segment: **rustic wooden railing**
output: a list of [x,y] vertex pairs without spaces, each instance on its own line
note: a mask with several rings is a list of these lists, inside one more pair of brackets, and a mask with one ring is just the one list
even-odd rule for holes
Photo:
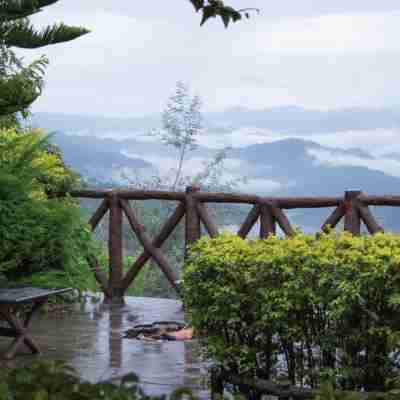
[[[265,397],[280,400],[311,400],[321,395],[320,389],[314,389],[303,387],[295,386],[288,384],[280,384],[274,381],[254,378],[253,379],[229,373],[214,367],[211,370],[211,400],[219,400],[224,397],[225,384],[232,384],[245,390],[250,395],[243,397],[247,399],[261,399]],[[344,391],[340,390],[335,393],[338,398],[353,398],[363,400],[388,398],[384,392],[366,392]]]
[[[294,232],[289,220],[283,210],[287,209],[336,207],[322,225],[321,230],[328,226],[335,227],[344,217],[344,229],[356,235],[360,234],[362,221],[370,233],[383,230],[371,213],[369,206],[400,206],[400,196],[368,196],[359,191],[346,191],[343,197],[292,197],[281,198],[229,193],[217,193],[201,192],[197,187],[188,187],[185,192],[130,190],[83,190],[70,193],[73,197],[102,199],[101,204],[89,221],[93,231],[105,215],[109,213],[109,233],[108,237],[109,259],[109,274],[104,273],[95,259],[89,260],[96,278],[108,301],[123,302],[124,293],[132,283],[143,266],[151,259],[157,264],[173,287],[178,291],[177,278],[160,248],[185,216],[185,249],[201,237],[201,223],[210,236],[218,235],[218,229],[207,207],[207,203],[222,203],[253,204],[252,208],[238,231],[238,235],[245,238],[259,219],[260,229],[259,236],[263,238],[275,233],[278,225],[286,235],[291,236]],[[156,237],[151,239],[147,234],[129,203],[129,200],[158,200],[177,201],[178,205],[164,224]],[[123,258],[122,227],[123,215],[125,215],[135,235],[144,248],[143,252],[124,275],[123,266]]]

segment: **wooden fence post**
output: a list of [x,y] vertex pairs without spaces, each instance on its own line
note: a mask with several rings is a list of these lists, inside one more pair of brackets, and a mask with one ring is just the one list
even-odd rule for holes
[[198,187],[186,187],[186,196],[185,201],[186,205],[185,226],[185,257],[187,257],[188,246],[194,243],[199,239],[201,235],[201,231],[200,218],[197,211],[196,200],[193,196],[193,193],[200,191]]
[[109,226],[109,236],[108,240],[109,250],[109,291],[111,295],[111,299],[107,299],[113,303],[124,303],[124,292],[122,284],[123,276],[123,265],[122,232],[122,210],[117,192],[111,192],[108,198],[110,211]]
[[270,209],[268,205],[266,204],[261,204],[260,223],[260,238],[265,238],[271,234],[275,235],[276,233],[276,220],[272,214]]
[[358,190],[353,190],[351,191],[346,191],[344,197],[345,214],[344,218],[344,230],[350,232],[354,235],[359,235],[361,230],[361,221],[359,212],[357,204],[358,204],[358,197],[363,193]]

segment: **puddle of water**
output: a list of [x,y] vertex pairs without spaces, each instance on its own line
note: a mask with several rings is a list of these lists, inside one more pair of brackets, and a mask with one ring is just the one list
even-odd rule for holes
[[[127,297],[125,306],[108,306],[101,303],[95,304],[88,303],[83,307],[76,307],[76,309],[61,316],[42,314],[33,324],[32,334],[42,351],[41,357],[62,360],[77,369],[83,379],[93,382],[112,379],[134,372],[140,377],[143,388],[147,394],[158,395],[169,393],[176,388],[184,386],[189,387],[201,398],[209,399],[209,392],[204,382],[207,374],[206,366],[196,354],[196,341],[180,342],[148,342],[132,339],[126,339],[122,337],[126,330],[138,324],[146,324],[161,320],[184,321],[184,315],[181,302],[175,300],[131,297]],[[14,363],[28,363],[39,357],[19,355]],[[0,338],[0,351],[6,348],[9,339]]]

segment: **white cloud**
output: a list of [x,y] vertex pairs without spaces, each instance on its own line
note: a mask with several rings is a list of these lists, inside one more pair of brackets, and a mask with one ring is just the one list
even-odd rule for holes
[[253,178],[249,180],[241,185],[241,190],[248,193],[263,194],[270,194],[279,192],[285,186],[279,182],[272,180],[261,178]]
[[350,155],[338,154],[336,151],[324,150],[308,149],[308,153],[315,158],[316,164],[330,166],[350,166],[365,167],[374,170],[380,171],[395,177],[400,177],[400,161],[384,158],[378,158],[368,159]]
[[[400,33],[400,11],[393,11],[393,4],[379,7],[364,1],[353,5],[340,1],[328,7],[306,1],[266,7],[264,1],[256,1],[263,9],[263,15],[225,29],[219,21],[212,21],[201,29],[198,25],[199,15],[194,14],[190,6],[182,8],[182,2],[174,1],[155,9],[152,3],[156,1],[126,5],[101,1],[87,1],[84,6],[76,0],[59,3],[33,18],[39,25],[63,19],[67,23],[87,26],[92,29],[92,33],[76,41],[30,52],[31,55],[48,54],[52,63],[48,70],[46,90],[35,106],[35,110],[127,116],[160,111],[177,80],[187,80],[203,98],[207,109],[223,108],[238,104],[254,108],[283,104],[294,104],[320,108],[352,106],[367,106],[398,105],[400,53],[397,39]],[[359,12],[379,8],[389,11]]]
[[[261,178],[249,178],[253,173],[251,172],[254,167],[241,160],[233,158],[227,158],[224,162],[224,168],[221,172],[220,177],[220,183],[237,182],[239,190],[244,192],[266,194],[277,192],[285,186],[279,182],[273,180]],[[157,174],[166,181],[171,181],[177,166],[177,158],[169,157],[152,156],[151,154],[136,154],[124,151],[124,155],[133,158],[141,158],[153,164],[158,169]],[[198,157],[193,157],[185,160],[183,171],[183,176],[193,176],[203,171],[205,163],[210,159]]]
[[303,138],[311,140],[322,145],[344,149],[358,148],[378,157],[388,153],[400,153],[400,133],[398,129],[387,130],[383,129],[375,129],[377,130],[344,131],[327,134],[315,134],[307,136],[303,136]]
[[257,50],[263,53],[280,52],[302,52],[306,51],[327,52],[359,52],[398,51],[398,44],[397,37],[400,15],[400,11],[383,13],[369,13],[329,14],[306,18],[294,18],[280,20],[270,25],[268,30],[258,28],[257,32],[261,40],[257,40]]
[[238,129],[234,129],[229,133],[216,133],[211,131],[204,135],[198,137],[198,139],[200,144],[214,148],[223,148],[228,146],[241,147],[259,143],[267,143],[286,138],[291,136],[281,134],[268,130],[250,127],[245,127]]
[[396,153],[400,154],[400,131],[396,129],[354,130],[325,133],[295,134],[283,134],[266,129],[245,127],[244,128],[236,129],[229,133],[216,133],[210,132],[199,138],[200,143],[206,146],[217,148],[222,148],[227,146],[242,147],[260,143],[268,143],[291,138],[296,138],[314,142],[323,146],[339,148],[345,150],[357,148],[377,157],[390,153]]

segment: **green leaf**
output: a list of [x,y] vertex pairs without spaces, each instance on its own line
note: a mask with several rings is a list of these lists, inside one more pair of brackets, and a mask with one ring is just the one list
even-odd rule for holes
[[236,22],[242,19],[242,17],[241,13],[235,10],[233,10],[231,14],[231,15],[233,22]]
[[33,394],[33,400],[48,400],[49,398],[48,392],[46,390],[42,389]]
[[196,11],[197,12],[204,7],[204,0],[190,0],[194,7]]
[[227,28],[231,19],[231,14],[225,10],[222,10],[220,14],[220,15],[225,27]]
[[187,388],[184,387],[177,389],[172,393],[171,394],[169,400],[179,400],[186,399],[188,398],[190,400],[198,400],[198,397],[195,396],[190,388]]
[[209,5],[203,8],[203,14],[202,19],[200,25],[201,27],[209,18],[214,17],[217,15],[215,7]]
[[41,8],[51,5],[57,2],[59,0],[9,0],[1,3],[0,10],[0,21],[15,21],[13,20],[24,18],[41,11]]

